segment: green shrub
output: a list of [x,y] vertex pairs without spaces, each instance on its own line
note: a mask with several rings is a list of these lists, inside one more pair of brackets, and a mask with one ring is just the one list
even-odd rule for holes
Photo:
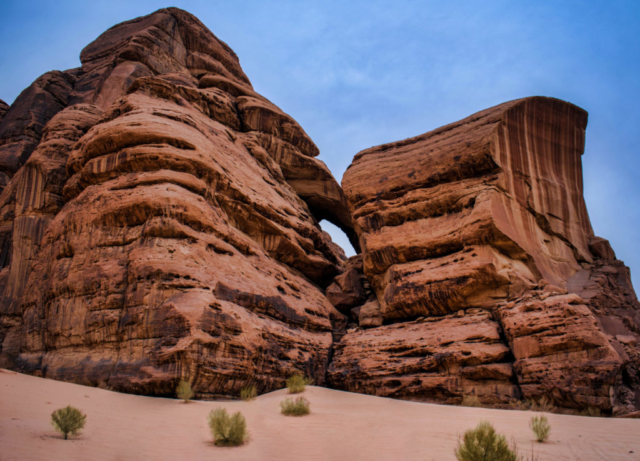
[[194,395],[191,385],[188,381],[181,380],[178,385],[176,389],[176,393],[178,398],[184,401],[184,403],[188,403]]
[[286,383],[288,390],[289,388],[289,393],[294,394],[304,392],[306,385],[310,385],[310,381],[304,376],[300,374],[295,374],[288,378]]
[[510,448],[504,436],[497,433],[493,427],[489,422],[480,422],[476,428],[466,431],[462,440],[459,441],[455,454],[458,461],[517,461],[517,451],[515,447]]
[[285,415],[292,416],[302,416],[310,414],[310,402],[301,396],[294,399],[287,398],[280,403],[281,409],[281,413]]
[[241,389],[240,394],[241,400],[246,401],[252,400],[257,397],[257,390],[255,386],[253,385],[247,385]]
[[243,444],[247,436],[246,421],[240,412],[238,412],[230,416],[224,408],[219,408],[210,412],[208,416],[208,423],[213,435],[215,444],[221,446],[237,446]]
[[551,427],[546,417],[544,416],[533,416],[530,421],[530,426],[538,442],[544,442],[548,439]]
[[465,395],[462,400],[461,404],[462,406],[471,407],[481,407],[482,405],[479,399],[476,395]]
[[71,406],[67,406],[67,407],[56,410],[51,415],[52,420],[51,421],[54,428],[63,435],[65,440],[68,438],[68,434],[77,435],[84,426],[86,421],[86,416],[79,410]]

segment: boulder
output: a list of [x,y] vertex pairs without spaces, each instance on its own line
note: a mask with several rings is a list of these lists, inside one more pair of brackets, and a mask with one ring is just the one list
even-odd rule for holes
[[325,294],[327,298],[337,309],[346,314],[353,308],[362,305],[367,298],[367,293],[363,284],[366,284],[362,271],[362,259],[360,254],[350,258],[346,263],[344,272],[336,277],[331,285],[326,289]]
[[359,308],[358,313],[358,322],[359,326],[364,328],[371,327],[377,327],[382,325],[384,320],[382,316],[379,303],[377,299],[373,299],[365,304]]

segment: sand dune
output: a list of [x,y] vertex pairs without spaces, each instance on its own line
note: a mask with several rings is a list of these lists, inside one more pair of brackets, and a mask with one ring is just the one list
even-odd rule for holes
[[[458,407],[399,401],[308,386],[305,395],[311,402],[312,414],[301,418],[281,416],[278,404],[287,394],[285,389],[264,395],[251,402],[195,402],[185,405],[175,400],[136,396],[38,378],[0,370],[0,460],[210,460],[406,460],[437,461],[456,460],[453,452],[459,435],[482,420],[490,420],[498,431],[515,440],[522,452],[530,452],[532,445],[542,460],[640,460],[640,420],[549,415],[552,431],[549,444],[534,443],[528,424],[533,413],[527,412]],[[243,447],[223,448],[214,446],[206,421],[207,413],[221,405],[232,411],[241,411],[246,417],[251,438]],[[50,426],[50,412],[70,403],[87,413],[87,425],[81,436],[65,442]]]

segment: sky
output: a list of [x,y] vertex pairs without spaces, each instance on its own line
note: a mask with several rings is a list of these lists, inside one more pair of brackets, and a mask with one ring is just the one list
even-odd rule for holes
[[[43,72],[78,67],[80,50],[112,25],[171,5],[193,13],[236,52],[255,89],[295,118],[320,148],[321,158],[339,181],[356,153],[371,146],[415,136],[506,101],[533,95],[551,96],[572,102],[590,112],[584,160],[584,193],[594,232],[610,241],[618,257],[630,267],[635,287],[640,290],[640,151],[640,1],[562,0],[515,1],[511,0],[281,1],[179,1],[169,4],[151,0],[71,1],[0,1],[0,44],[0,98],[9,103]],[[353,250],[338,229],[323,221],[322,225],[350,255]]]

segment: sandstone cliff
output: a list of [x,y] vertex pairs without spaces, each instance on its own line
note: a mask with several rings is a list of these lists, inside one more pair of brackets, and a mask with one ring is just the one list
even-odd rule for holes
[[[415,138],[368,149],[356,155],[343,180],[344,191],[318,158],[318,148],[295,120],[254,91],[234,52],[189,13],[172,7],[112,27],[82,51],[80,68],[43,74],[9,106],[0,100],[0,365],[51,378],[151,395],[171,395],[179,379],[190,379],[199,397],[237,396],[242,386],[254,382],[262,392],[280,388],[291,373],[304,372],[318,384],[391,397],[458,403],[470,393],[486,404],[505,405],[514,400],[547,398],[560,407],[579,409],[593,407],[618,414],[640,409],[640,309],[626,268],[605,240],[593,235],[582,192],[582,165],[587,112],[556,99],[535,97],[508,102]],[[324,218],[341,227],[361,254],[349,259],[318,225]]]
[[590,406],[623,412],[638,406],[638,337],[640,321],[640,307],[631,286],[628,268],[617,260],[607,241],[593,235],[582,193],[582,156],[588,114],[575,106],[555,99],[535,97],[502,104],[418,137],[369,149],[358,154],[342,179],[363,252],[363,272],[377,294],[366,317],[359,313],[360,327],[369,327],[372,314],[378,318],[376,328],[351,331],[337,344],[329,381],[338,387],[398,397],[436,397],[453,403],[467,394],[474,394],[487,403],[506,403],[514,399],[539,399],[545,396],[559,406],[579,408]]
[[277,388],[297,369],[322,384],[332,342],[332,332],[344,319],[325,297],[322,288],[343,270],[344,255],[319,228],[318,219],[328,219],[350,231],[350,215],[341,189],[324,164],[315,158],[319,150],[298,124],[272,103],[254,92],[233,51],[187,12],[171,8],[112,27],[81,52],[82,68],[45,74],[20,95],[0,123],[0,166],[4,189],[0,201],[2,259],[0,312],[3,365],[53,378],[149,394],[171,394],[179,378],[190,379],[199,395],[235,395],[247,382],[256,382],[262,391]]

